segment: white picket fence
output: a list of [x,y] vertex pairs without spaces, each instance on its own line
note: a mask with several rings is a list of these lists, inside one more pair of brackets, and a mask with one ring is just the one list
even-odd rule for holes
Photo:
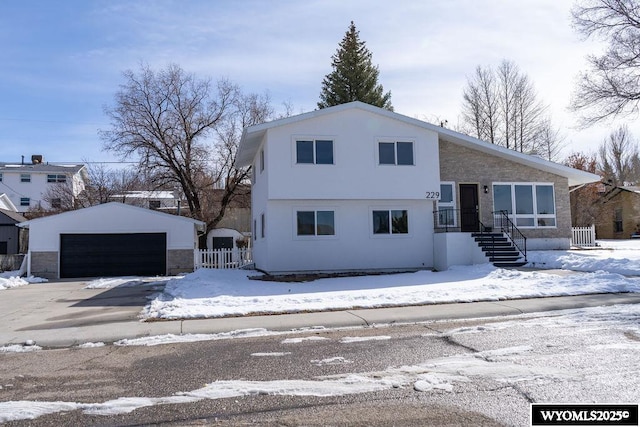
[[572,227],[572,238],[571,242],[572,246],[581,247],[596,247],[596,240],[595,225],[592,225],[588,227]]
[[250,248],[236,248],[232,249],[196,249],[194,252],[194,263],[195,269],[205,268],[210,269],[230,269],[241,268],[252,263],[252,256]]

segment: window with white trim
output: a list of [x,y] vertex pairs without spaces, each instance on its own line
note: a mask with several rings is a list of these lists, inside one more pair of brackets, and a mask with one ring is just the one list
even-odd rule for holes
[[554,188],[552,183],[493,183],[494,212],[505,211],[517,227],[534,228],[557,227],[555,203]]
[[23,183],[30,183],[31,181],[31,174],[25,173],[21,174],[20,175],[20,182]]
[[296,164],[334,164],[333,140],[321,139],[313,139],[303,140],[296,140]]
[[266,227],[265,215],[263,212],[260,217],[261,219],[261,238],[264,238],[266,233],[265,227]]
[[26,205],[26,207],[30,206],[30,198],[26,197],[22,197],[24,198],[20,198],[20,206],[25,207]]
[[439,226],[450,226],[455,227],[457,222],[455,209],[456,205],[455,190],[455,182],[441,182],[440,187],[440,198],[437,203],[438,209],[437,221]]
[[0,172],[0,182],[2,182],[3,178],[3,173]]
[[408,234],[408,210],[373,210],[372,215],[373,235],[384,235]]
[[381,165],[414,165],[414,161],[413,142],[407,141],[378,141],[378,163]]
[[48,174],[47,177],[47,182],[50,183],[65,183],[68,177],[64,174]]
[[260,172],[262,172],[264,171],[265,163],[265,158],[264,149],[261,149],[260,154]]
[[335,236],[335,215],[334,211],[326,210],[305,210],[303,211],[296,211],[296,232],[297,236]]

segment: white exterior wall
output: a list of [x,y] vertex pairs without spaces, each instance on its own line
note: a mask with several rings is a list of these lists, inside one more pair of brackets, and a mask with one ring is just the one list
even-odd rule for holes
[[[438,137],[436,133],[395,120],[358,109],[354,109],[277,127],[268,130],[253,161],[255,171],[252,192],[252,216],[254,223],[253,257],[257,268],[270,272],[364,270],[387,270],[431,268],[433,264],[433,202],[425,199],[427,191],[439,191]],[[296,210],[334,210],[336,236],[298,237],[296,230]],[[296,164],[296,143],[297,139],[332,139],[334,149],[334,165]],[[372,235],[372,209],[407,209],[409,219],[409,235]],[[378,165],[378,142],[382,141],[413,141],[414,153],[414,165]],[[265,238],[262,237],[261,214],[265,215]],[[260,171],[260,158],[264,149],[265,169]]]
[[60,241],[60,234],[73,233],[77,234],[122,233],[167,233],[167,249],[194,249],[197,241],[197,233],[194,226],[194,222],[188,219],[159,213],[141,208],[133,208],[117,204],[106,204],[89,208],[41,218],[29,222],[29,250],[35,252],[59,251]]
[[471,233],[434,233],[434,247],[438,249],[434,252],[434,268],[438,271],[444,271],[453,265],[469,265],[486,263],[490,260],[485,254],[471,235]]
[[[438,137],[436,133],[385,117],[357,109],[352,109],[267,130],[265,158],[269,172],[268,187],[269,200],[282,199],[424,199],[427,191],[439,191],[439,170]],[[296,138],[332,139],[334,148],[334,165],[296,164]],[[414,143],[414,166],[378,165],[378,140],[388,137],[390,141],[410,141]]]
[[[49,187],[56,184],[47,182],[47,175],[52,174],[63,174],[63,172],[34,172],[25,167],[16,167],[14,172],[2,171],[2,182],[0,182],[0,193],[5,192],[16,207],[18,212],[26,212],[31,208],[36,208],[40,206],[45,209],[52,207],[42,199],[44,195]],[[76,196],[85,188],[84,181],[79,173],[71,175],[67,174],[67,179],[71,181],[73,191]],[[28,196],[30,200],[30,206],[20,206],[20,199]],[[31,182],[21,182],[21,174],[30,174],[31,178]]]
[[[432,238],[433,226],[433,203],[426,200],[398,200],[393,202],[376,200],[316,200],[312,201],[271,201],[267,204],[269,213],[266,239],[258,238],[255,246],[264,245],[269,255],[256,260],[256,267],[273,273],[301,271],[385,270],[420,269],[433,267],[433,242]],[[300,210],[334,210],[335,236],[297,236],[296,223],[296,213]],[[408,211],[409,233],[394,235],[373,235],[372,214],[373,209],[404,209]]]

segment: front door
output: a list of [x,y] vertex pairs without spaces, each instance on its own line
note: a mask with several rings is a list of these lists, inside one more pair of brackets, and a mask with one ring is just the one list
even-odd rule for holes
[[474,232],[479,231],[479,216],[478,193],[478,184],[459,184],[461,222],[461,232]]

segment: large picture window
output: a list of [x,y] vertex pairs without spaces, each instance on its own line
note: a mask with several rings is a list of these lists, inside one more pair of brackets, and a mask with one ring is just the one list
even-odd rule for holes
[[373,234],[377,235],[384,234],[408,234],[408,214],[407,210],[372,210],[373,228]]
[[497,183],[493,185],[494,211],[503,211],[507,213],[516,226],[528,228],[541,227],[556,227],[556,215],[554,191],[553,184],[547,183]]
[[378,160],[380,165],[414,165],[413,142],[403,142],[399,141],[395,142],[385,142],[378,142]]
[[296,140],[296,163],[301,164],[334,164],[333,147],[333,140]]
[[316,211],[311,210],[307,211],[297,211],[297,236],[331,236],[335,235],[335,228],[334,211]]

